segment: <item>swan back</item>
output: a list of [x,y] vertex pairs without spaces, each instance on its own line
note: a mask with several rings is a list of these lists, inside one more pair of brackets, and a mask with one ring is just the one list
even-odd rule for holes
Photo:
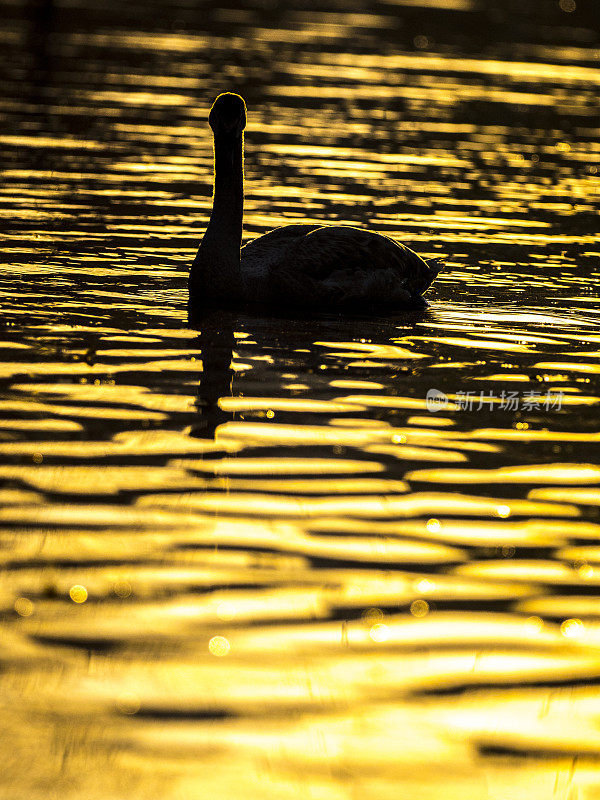
[[369,313],[386,308],[424,304],[421,296],[439,272],[410,249],[383,235],[349,226],[326,226],[296,225],[276,229],[246,245],[242,250],[241,266],[244,283],[253,297],[268,296],[271,302],[308,310],[356,310]]

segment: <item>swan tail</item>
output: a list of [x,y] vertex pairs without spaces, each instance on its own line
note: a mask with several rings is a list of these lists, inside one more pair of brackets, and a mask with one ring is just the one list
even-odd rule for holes
[[431,274],[431,283],[436,278],[445,266],[444,261],[440,258],[433,258],[426,261],[428,267]]

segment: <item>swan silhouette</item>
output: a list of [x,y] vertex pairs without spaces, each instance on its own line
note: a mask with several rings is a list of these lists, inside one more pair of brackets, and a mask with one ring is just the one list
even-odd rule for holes
[[214,182],[213,205],[209,223],[191,268],[189,280],[189,310],[192,317],[204,309],[249,306],[266,306],[276,310],[377,313],[389,312],[404,307],[425,306],[422,296],[439,272],[436,264],[428,263],[407,247],[381,234],[349,226],[297,224],[276,228],[241,247],[243,216],[243,133],[246,123],[246,106],[242,97],[232,92],[218,95],[207,118],[214,135]]

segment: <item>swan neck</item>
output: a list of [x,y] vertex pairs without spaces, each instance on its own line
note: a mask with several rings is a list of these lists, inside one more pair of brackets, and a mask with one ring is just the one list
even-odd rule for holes
[[212,211],[208,225],[191,270],[189,285],[191,304],[221,303],[239,299],[243,293],[240,260],[243,212],[243,136],[216,133],[214,140],[214,182]]
[[214,141],[214,178],[213,207],[207,232],[216,226],[222,233],[227,235],[227,244],[235,247],[239,255],[242,237],[243,205],[243,136],[235,137],[216,134]]

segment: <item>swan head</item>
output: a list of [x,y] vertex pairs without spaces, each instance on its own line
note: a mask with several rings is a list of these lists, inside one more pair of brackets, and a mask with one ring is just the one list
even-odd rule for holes
[[246,105],[243,99],[240,95],[228,92],[219,95],[215,100],[211,109],[208,120],[209,124],[215,135],[221,134],[232,135],[240,137],[246,125]]

